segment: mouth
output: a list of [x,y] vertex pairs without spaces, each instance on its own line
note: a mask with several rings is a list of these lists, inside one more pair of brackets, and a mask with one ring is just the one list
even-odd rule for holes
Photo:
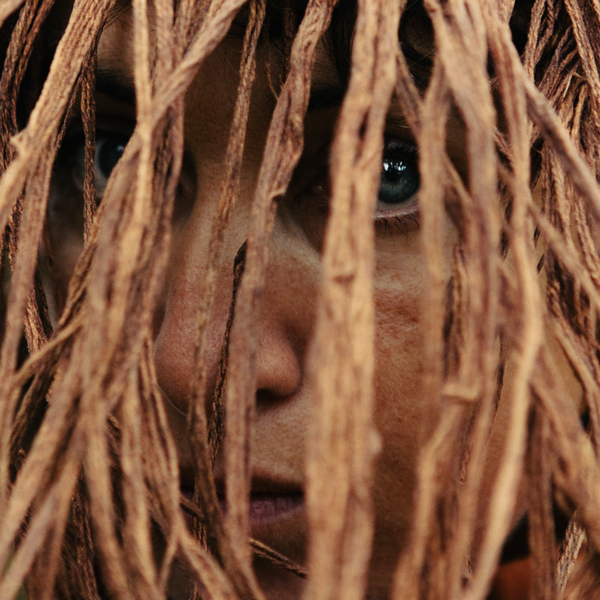
[[[304,496],[302,492],[272,493],[255,493],[253,492],[250,497],[249,510],[249,518],[251,527],[253,528],[276,523],[291,517],[304,507]],[[220,498],[221,506],[222,510],[226,513],[226,507],[225,500]]]
[[[255,529],[280,523],[295,516],[304,509],[304,493],[296,486],[289,485],[285,483],[260,479],[253,480],[249,502],[249,519],[251,528]],[[224,516],[227,514],[227,504],[222,482],[216,481],[217,494],[221,510]],[[182,495],[189,500],[193,500],[193,488],[186,486],[182,488]]]

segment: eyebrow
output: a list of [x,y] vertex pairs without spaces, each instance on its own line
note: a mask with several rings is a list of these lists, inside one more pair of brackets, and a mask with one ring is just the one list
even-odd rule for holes
[[[347,92],[347,88],[339,84],[326,85],[318,83],[312,87],[307,113],[312,113],[316,112],[336,109],[340,108]],[[396,110],[387,113],[386,121],[387,125],[402,129],[408,128],[408,125],[404,117],[400,114],[395,114]]]
[[[110,98],[126,104],[135,107],[136,103],[136,96],[134,87],[125,76],[116,72],[102,69],[98,69],[96,76],[96,91]],[[308,108],[308,112],[314,112],[339,108],[343,101],[346,92],[346,88],[340,85],[322,85],[316,84],[311,91]]]
[[[136,97],[134,85],[124,76],[117,72],[99,69],[96,75],[96,91],[112,99],[123,103],[134,108],[136,107]],[[347,90],[345,86],[339,84],[325,85],[318,83],[313,86],[311,91],[307,113],[312,113],[341,108]],[[407,127],[404,119],[388,115],[388,122],[399,127]]]
[[136,97],[134,85],[129,82],[127,78],[120,74],[110,71],[99,69],[96,75],[96,91],[112,99],[123,103],[135,108],[136,104]]
[[309,113],[340,108],[347,90],[344,86],[338,84],[330,85],[325,85],[317,83],[312,87],[307,112]]

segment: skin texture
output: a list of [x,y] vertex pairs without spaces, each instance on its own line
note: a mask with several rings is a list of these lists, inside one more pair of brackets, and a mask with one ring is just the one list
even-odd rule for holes
[[[271,486],[301,491],[303,483],[305,442],[311,401],[306,384],[305,367],[313,330],[320,278],[321,250],[327,213],[327,151],[333,137],[337,107],[311,112],[305,122],[305,150],[286,197],[280,201],[270,247],[268,267],[258,326],[259,346],[257,365],[257,416],[252,459],[256,491],[265,492]],[[413,217],[395,221],[399,208],[379,204],[375,209],[376,262],[375,283],[376,326],[375,421],[383,442],[374,477],[375,538],[368,590],[370,600],[386,597],[400,550],[410,527],[416,462],[424,431],[432,420],[421,392],[422,336],[419,324],[424,291],[424,260],[421,250],[415,200],[399,212],[410,210]],[[237,69],[242,40],[229,36],[201,68],[186,97],[185,160],[175,212],[171,256],[161,303],[155,315],[157,375],[166,398],[174,435],[178,443],[183,486],[190,487],[191,464],[185,425],[198,303],[201,298],[210,229],[224,171],[224,159],[238,83]],[[254,85],[239,200],[225,242],[218,278],[216,303],[209,333],[209,399],[215,384],[220,349],[231,300],[233,259],[246,238],[252,198],[274,102],[259,60],[258,78]],[[78,147],[76,141],[66,144],[57,169],[49,208],[48,235],[54,251],[55,311],[59,311],[69,278],[82,246],[81,194],[78,188]],[[99,47],[98,68],[126,86],[132,86],[131,18],[125,12],[105,30]],[[254,527],[252,535],[299,563],[304,562],[308,528],[302,507],[274,522]],[[98,145],[118,134],[125,139],[134,126],[135,108],[101,93],[98,97]],[[259,560],[256,565],[260,583],[269,599],[292,600],[301,597],[302,580]],[[410,134],[395,103],[391,105],[385,143],[399,142],[407,149],[412,143]],[[463,131],[458,118],[449,121],[448,152],[462,174],[466,173],[466,158],[461,154]],[[337,80],[336,72],[325,51],[320,47],[313,84],[318,87]],[[169,591],[173,600],[188,598],[185,576],[175,574]],[[490,447],[490,478],[502,439],[501,417]],[[451,223],[444,244],[447,258],[451,255],[454,239]],[[222,460],[217,460],[216,481],[222,480]]]

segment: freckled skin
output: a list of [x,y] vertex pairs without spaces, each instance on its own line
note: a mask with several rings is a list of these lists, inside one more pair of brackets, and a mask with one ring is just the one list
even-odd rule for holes
[[[370,575],[370,595],[377,599],[387,591],[397,558],[409,526],[420,423],[426,418],[420,391],[422,338],[418,321],[423,293],[423,261],[417,229],[406,232],[378,233],[375,284],[376,322],[376,422],[384,446],[377,461],[374,492],[376,524],[373,566]],[[253,469],[301,486],[304,476],[304,449],[310,406],[305,371],[307,352],[313,331],[320,276],[320,250],[326,217],[321,212],[284,198],[275,223],[258,329],[259,343],[257,370],[257,417],[253,448]],[[185,145],[196,173],[195,196],[190,216],[174,226],[173,242],[156,337],[156,363],[159,382],[169,400],[170,418],[180,450],[182,469],[190,462],[183,415],[187,408],[188,384],[192,370],[193,334],[206,264],[210,225],[224,171],[224,158],[238,82],[235,67],[239,62],[240,40],[225,40],[203,67],[186,96]],[[218,274],[217,297],[209,334],[210,386],[214,386],[221,342],[231,298],[233,260],[246,235],[252,197],[274,103],[260,68],[253,94],[239,200],[224,245],[223,259]],[[99,50],[98,67],[131,77],[132,65],[121,58],[130,56],[131,22],[126,16],[105,31]],[[303,514],[278,525],[261,528],[256,536],[295,561],[304,562],[308,526]],[[269,598],[280,600],[300,598],[303,581],[259,560],[256,565],[259,580]],[[307,117],[305,151],[301,163],[310,165],[311,159],[333,134],[336,110]],[[70,227],[70,242],[59,244],[57,262],[61,285],[66,285],[76,259],[79,231]],[[109,99],[99,98],[98,114],[134,116],[134,112]],[[319,52],[319,75],[336,76],[323,50]],[[175,577],[172,586],[173,600],[183,599],[181,576]],[[56,236],[69,237],[64,224],[49,222]],[[407,129],[392,134],[407,137]]]
[[[375,540],[369,579],[369,599],[386,597],[399,553],[410,527],[416,463],[423,426],[432,422],[422,395],[422,333],[419,316],[424,300],[424,261],[417,227],[406,231],[376,232],[375,313],[376,326],[375,419],[382,441],[382,451],[377,460],[374,480]],[[252,462],[255,473],[268,473],[301,488],[304,477],[304,449],[311,403],[305,377],[307,351],[312,337],[320,277],[320,249],[325,223],[323,212],[300,200],[284,197],[279,208],[270,247],[269,261],[258,326],[259,344],[257,368],[257,416]],[[193,193],[188,213],[174,225],[173,241],[162,301],[156,317],[156,365],[159,382],[168,400],[170,419],[179,448],[182,471],[189,467],[189,448],[184,417],[191,373],[196,316],[204,279],[211,222],[224,172],[224,159],[238,83],[237,72],[241,41],[227,38],[203,66],[186,96],[185,142]],[[221,343],[231,299],[233,259],[246,237],[251,201],[274,103],[258,61],[259,71],[254,89],[238,203],[224,245],[223,258],[218,273],[217,296],[209,333],[209,384],[214,387]],[[127,14],[104,31],[99,51],[98,68],[115,71],[132,79],[131,22]],[[79,223],[51,213],[48,227],[55,246],[58,287],[65,289],[81,246]],[[301,564],[305,557],[307,526],[303,513],[280,524],[261,528],[255,536]],[[270,600],[295,600],[301,597],[303,581],[262,561],[256,563],[258,578]],[[336,111],[307,116],[305,151],[298,170],[309,168],[314,157],[333,134]],[[98,115],[134,118],[134,110],[112,100],[99,96]],[[319,76],[335,78],[333,67],[322,49],[318,53]],[[170,594],[174,600],[187,598],[182,574],[174,577]],[[450,122],[449,144],[464,137],[457,120]],[[387,133],[410,141],[407,127]],[[452,254],[453,236],[449,230],[445,255]],[[459,169],[464,168],[459,148],[454,152]],[[293,181],[290,189],[301,189],[303,184]],[[390,108],[400,118],[397,106]]]

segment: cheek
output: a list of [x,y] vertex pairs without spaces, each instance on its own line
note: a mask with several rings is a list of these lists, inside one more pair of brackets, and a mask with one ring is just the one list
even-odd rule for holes
[[375,422],[384,446],[376,464],[374,495],[377,527],[380,537],[389,537],[389,541],[379,540],[382,548],[399,545],[409,522],[414,485],[416,461],[423,428],[429,421],[422,395],[423,347],[423,336],[419,321],[423,293],[422,278],[416,269],[413,275],[407,274],[388,285],[375,289],[376,321]]
[[45,232],[40,256],[41,260],[40,265],[53,319],[58,320],[66,301],[69,282],[81,253],[83,249],[83,201],[76,194],[62,191],[71,189],[72,185],[68,178],[59,173],[52,182],[48,203]]
[[[210,222],[203,204],[198,202],[188,223],[173,228],[169,261],[166,272],[161,299],[155,315],[155,360],[159,382],[162,390],[179,409],[186,413],[188,407],[189,387],[195,367],[195,348],[198,324],[198,313],[203,296],[210,231]],[[216,378],[216,368],[231,299],[231,280],[227,277],[217,279],[217,293],[213,307],[212,318],[208,332],[208,354],[211,360],[208,366],[208,383],[211,389]]]
[[[428,414],[428,403],[423,396],[423,372],[424,332],[421,320],[423,307],[426,301],[425,261],[418,237],[411,237],[405,240],[396,241],[392,239],[389,243],[391,247],[379,254],[375,283],[375,340],[376,362],[375,382],[376,394],[376,419],[384,446],[383,456],[396,453],[396,463],[404,463],[405,469],[413,471],[418,442],[435,415]],[[444,244],[444,269],[446,277],[450,277],[451,256],[455,241],[454,231],[450,229]]]
[[415,470],[424,422],[429,421],[422,395],[423,341],[420,314],[423,299],[422,270],[416,264],[412,274],[405,268],[402,277],[396,276],[384,286],[377,286],[375,294],[376,308],[376,325],[375,420],[382,442],[382,450],[376,462],[374,478],[375,541],[371,572],[372,586],[388,589],[398,556],[405,542],[411,525],[412,505],[415,483]]
[[403,422],[407,419],[420,418],[423,405],[420,398],[421,394],[423,339],[420,317],[423,298],[423,286],[422,271],[416,264],[414,269],[405,269],[403,275],[375,288],[375,341],[376,363],[375,381],[376,393],[376,417],[381,428],[380,432],[385,438],[405,435]]

